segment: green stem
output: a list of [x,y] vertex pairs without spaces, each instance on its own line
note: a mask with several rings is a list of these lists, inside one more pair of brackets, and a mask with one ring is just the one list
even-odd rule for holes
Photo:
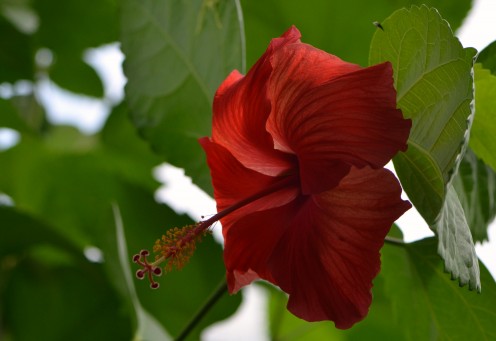
[[385,239],[385,243],[386,243],[398,246],[405,246],[406,244],[402,239],[388,236],[386,236]]
[[202,319],[209,311],[218,301],[223,295],[227,290],[227,284],[224,278],[218,287],[201,307],[198,311],[184,328],[176,339],[176,341],[183,341],[194,329]]

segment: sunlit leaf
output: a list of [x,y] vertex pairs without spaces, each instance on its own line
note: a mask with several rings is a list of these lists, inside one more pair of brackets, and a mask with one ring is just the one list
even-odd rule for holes
[[409,340],[493,340],[496,336],[494,326],[494,321],[496,317],[496,284],[487,269],[481,264],[481,277],[483,288],[481,294],[461,289],[456,282],[452,281],[446,276],[443,263],[437,254],[435,237],[403,246],[386,245],[383,249],[382,266],[381,276],[385,279],[385,293],[390,298],[394,308],[395,320],[402,328],[405,338]]
[[382,23],[384,30],[377,30],[372,41],[370,53],[370,63],[374,64],[385,61],[391,61],[395,72],[394,76],[398,105],[402,110],[405,117],[411,118],[413,123],[407,152],[399,154],[394,160],[395,167],[404,188],[412,202],[429,225],[439,236],[439,253],[445,260],[446,269],[452,273],[453,278],[459,278],[462,285],[469,283],[471,289],[480,288],[478,277],[478,264],[472,240],[462,207],[455,192],[448,185],[456,171],[468,136],[469,121],[472,113],[473,87],[472,68],[475,49],[464,49],[458,40],[454,36],[447,22],[442,19],[438,12],[425,6],[419,7],[413,6],[410,10],[403,9],[394,13]]
[[201,137],[211,135],[211,109],[214,93],[225,77],[234,69],[242,71],[242,38],[237,6],[235,1],[151,1],[125,0],[122,7],[122,49],[126,56],[123,68],[128,79],[126,94],[134,123],[142,135],[158,153],[164,156],[168,162],[185,169],[187,174],[193,178],[194,182],[203,188],[211,191],[210,177],[204,154],[196,140]]
[[456,190],[461,203],[464,209],[465,215],[472,234],[473,239],[480,242],[488,240],[488,226],[493,220],[496,214],[496,175],[492,169],[476,156],[469,147],[460,165],[458,172],[453,180],[453,184]]
[[476,155],[480,158],[494,170],[496,170],[496,141],[494,133],[496,129],[496,76],[491,74],[489,70],[481,68],[479,64],[476,64],[475,71],[475,84],[476,88],[475,95],[475,107],[476,111],[472,127],[470,139],[470,146]]

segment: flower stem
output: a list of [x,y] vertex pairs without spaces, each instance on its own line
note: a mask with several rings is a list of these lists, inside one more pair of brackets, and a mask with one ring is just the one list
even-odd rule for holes
[[224,278],[218,287],[201,307],[185,327],[176,339],[176,341],[183,341],[194,329],[202,319],[209,311],[218,301],[223,295],[227,290],[227,284]]
[[398,246],[405,246],[406,244],[402,239],[388,236],[387,237],[386,235],[385,240],[386,243]]

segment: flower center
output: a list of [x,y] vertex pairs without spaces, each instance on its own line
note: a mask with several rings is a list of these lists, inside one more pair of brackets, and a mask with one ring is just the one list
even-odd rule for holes
[[298,177],[294,175],[282,177],[278,181],[216,214],[209,219],[190,225],[179,228],[175,227],[169,230],[159,240],[158,238],[152,250],[157,253],[153,262],[149,263],[147,258],[150,254],[148,250],[142,250],[140,253],[133,256],[133,262],[143,267],[136,272],[136,277],[139,279],[149,278],[151,288],[155,289],[159,287],[159,283],[154,280],[154,276],[162,276],[162,266],[167,273],[175,268],[178,269],[182,268],[189,260],[196,248],[196,242],[199,242],[204,236],[210,232],[209,228],[216,222],[237,210],[251,203],[267,196],[273,193],[287,188],[293,186],[298,183]]

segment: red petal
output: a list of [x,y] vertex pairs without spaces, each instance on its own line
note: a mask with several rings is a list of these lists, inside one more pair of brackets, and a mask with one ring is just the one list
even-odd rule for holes
[[245,166],[268,175],[277,175],[287,170],[291,165],[287,155],[274,149],[272,137],[265,129],[266,121],[270,111],[270,102],[267,96],[267,83],[272,69],[270,58],[277,50],[287,45],[299,42],[300,34],[296,28],[292,27],[281,37],[272,40],[267,50],[252,68],[244,78],[236,71],[229,76],[220,87],[215,96],[213,108],[214,113],[212,137],[213,141],[224,146]]
[[381,168],[400,150],[406,150],[406,145],[412,121],[403,119],[401,111],[396,108],[396,93],[393,86],[392,68],[389,62],[362,69],[341,60],[324,52],[303,44],[285,46],[278,50],[272,57],[273,70],[268,90],[272,103],[272,110],[267,123],[267,129],[273,137],[277,148],[284,151],[293,152],[298,155],[303,193],[320,193],[335,186],[348,171],[351,165],[358,167],[370,166],[374,168]]
[[372,280],[378,273],[380,266],[380,249],[391,224],[411,206],[400,199],[401,188],[390,171],[365,169],[352,169],[337,187],[320,195],[301,197],[284,206],[246,216],[234,225],[226,236],[224,256],[228,273],[232,276],[230,288],[238,288],[247,281],[240,274],[251,271],[279,286],[290,295],[288,309],[297,316],[309,321],[333,320],[338,328],[349,328],[367,314],[371,301]]
[[[273,184],[279,181],[282,177],[274,177],[265,175],[244,167],[226,148],[212,141],[208,138],[203,138],[199,140],[207,155],[207,160],[211,173],[214,190],[214,196],[217,204],[217,208],[219,212],[269,187]],[[231,226],[233,221],[237,220],[239,216],[243,216],[252,212],[269,209],[275,207],[284,205],[292,200],[297,196],[299,189],[295,186],[275,192],[249,204],[233,212],[221,220],[224,235]]]

